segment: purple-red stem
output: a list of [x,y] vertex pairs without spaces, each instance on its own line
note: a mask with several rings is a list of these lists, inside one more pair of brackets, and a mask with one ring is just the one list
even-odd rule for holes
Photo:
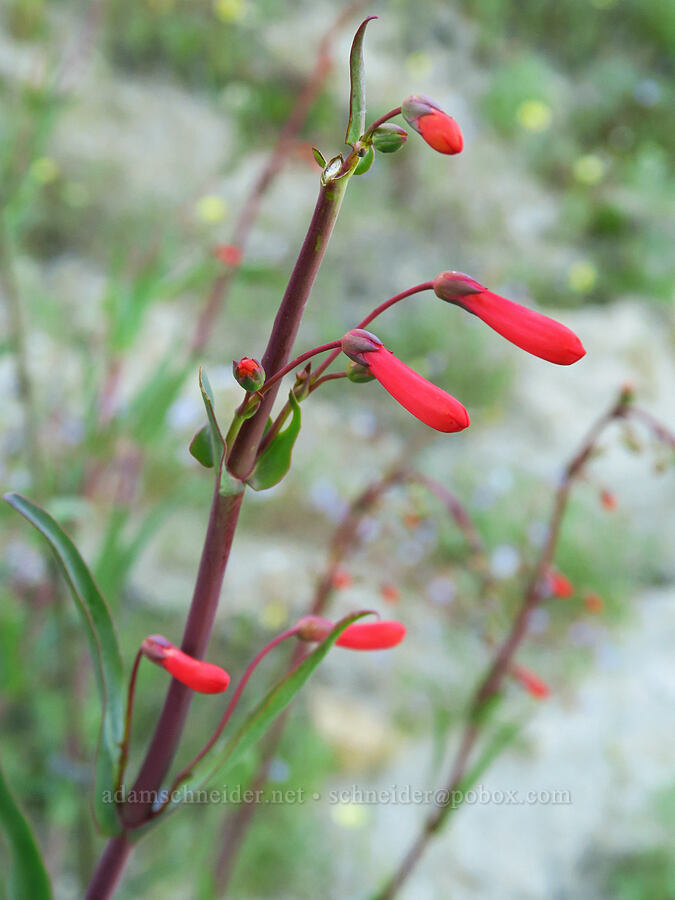
[[[322,185],[310,225],[276,316],[270,337],[261,363],[265,371],[273,376],[287,364],[306,304],[332,232],[349,179],[348,175]],[[228,460],[228,469],[235,477],[245,480],[254,468],[256,456],[279,386],[278,381],[263,397],[257,413],[244,423],[236,439]]]
[[[222,733],[229,721],[253,672],[268,653],[285,640],[295,635],[297,628],[293,627],[279,634],[258,652],[245,671],[236,688],[217,727],[209,740],[189,764],[182,769],[176,777],[169,792],[169,797],[190,774],[195,767],[214,745]],[[157,816],[170,801],[167,800],[165,804],[156,812]]]

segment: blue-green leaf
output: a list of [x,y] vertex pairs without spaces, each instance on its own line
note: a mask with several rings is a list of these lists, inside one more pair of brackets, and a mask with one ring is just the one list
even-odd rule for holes
[[17,804],[10,790],[1,768],[0,769],[0,821],[5,833],[12,857],[11,874],[6,883],[10,900],[50,900],[52,894],[49,879],[30,825]]
[[300,405],[292,390],[289,394],[289,401],[292,411],[292,420],[285,429],[277,434],[261,455],[252,474],[247,482],[254,490],[259,491],[268,489],[279,483],[290,469],[293,447],[301,427],[301,414]]
[[362,23],[357,31],[352,44],[350,56],[350,110],[348,126],[345,138],[345,143],[353,145],[365,131],[366,103],[365,75],[363,57],[363,44],[366,28],[369,22],[378,16],[369,16]]
[[105,800],[114,790],[120,759],[121,744],[123,736],[126,698],[122,661],[112,620],[108,608],[81,555],[69,537],[46,511],[20,494],[12,493],[5,495],[6,501],[38,529],[50,544],[68,584],[85,627],[102,707],[102,720],[97,759],[93,806],[96,823],[105,834],[119,834],[120,828],[114,804]]

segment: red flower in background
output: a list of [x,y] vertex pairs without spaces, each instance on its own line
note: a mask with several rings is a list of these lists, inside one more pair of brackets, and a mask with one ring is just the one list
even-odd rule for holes
[[611,512],[615,510],[618,506],[618,502],[615,495],[608,490],[605,489],[601,491],[600,497],[601,503],[604,509]]
[[165,669],[177,680],[194,690],[201,693],[220,693],[226,691],[231,677],[225,670],[216,665],[196,659],[183,652],[161,635],[151,635],[142,642],[141,651],[148,659]]
[[434,101],[424,95],[418,94],[406,98],[401,105],[401,111],[404,118],[413,129],[418,132],[430,147],[440,153],[451,155],[461,152],[463,148],[463,136],[456,120],[443,111]]
[[235,245],[229,244],[220,244],[214,248],[214,254],[220,261],[229,266],[234,267],[240,266],[243,256],[241,249]]
[[479,318],[505,338],[530,353],[558,365],[570,365],[584,356],[586,351],[576,334],[565,326],[547,316],[495,294],[467,275],[452,270],[440,274],[434,281],[434,291],[439,298],[458,305]]
[[436,430],[446,433],[461,431],[469,425],[470,421],[468,413],[462,404],[445,391],[429,382],[394,356],[375,335],[362,329],[354,329],[344,336],[342,343],[342,351],[353,360],[369,369],[385,390],[415,417]]
[[575,591],[574,587],[570,580],[565,576],[558,572],[551,571],[548,575],[548,586],[552,595],[559,598],[567,598],[572,596]]
[[528,668],[513,663],[510,670],[513,677],[520,681],[527,691],[534,697],[538,699],[546,699],[550,694],[550,690],[548,686],[538,675]]

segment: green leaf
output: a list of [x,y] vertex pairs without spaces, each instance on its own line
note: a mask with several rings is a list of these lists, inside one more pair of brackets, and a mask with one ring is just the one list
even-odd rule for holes
[[354,170],[354,175],[361,175],[366,173],[372,166],[374,159],[374,152],[372,146],[368,147],[363,157],[360,158],[359,161]]
[[318,165],[323,169],[326,165],[326,161],[321,152],[316,148],[312,146],[312,151],[315,159]]
[[[120,828],[114,804],[105,800],[106,792],[114,790],[118,769],[123,735],[126,698],[122,661],[111,617],[106,604],[84,561],[70,538],[47,512],[20,494],[11,493],[4,496],[6,501],[40,531],[52,547],[72,594],[86,630],[102,708],[102,720],[97,757],[94,793],[94,815],[100,829],[107,834],[120,833]],[[69,648],[62,648],[63,653],[69,652]]]
[[215,461],[220,461],[225,451],[225,442],[216,418],[214,408],[214,401],[212,389],[206,374],[202,367],[199,368],[199,384],[208,419],[210,428],[210,434],[212,453],[212,459]]
[[290,467],[293,448],[301,426],[301,416],[300,405],[292,390],[289,394],[289,401],[292,411],[292,418],[288,426],[275,437],[261,455],[254,471],[247,483],[256,491],[266,490],[279,483],[287,473]]
[[363,42],[367,25],[371,20],[379,17],[371,16],[364,20],[357,31],[352,44],[350,56],[350,81],[351,85],[350,98],[350,110],[348,126],[345,138],[345,143],[353,145],[365,131],[366,103],[365,78],[363,55]]
[[30,825],[17,804],[10,790],[1,768],[0,769],[0,822],[4,830],[13,860],[10,878],[6,884],[10,900],[50,900],[52,894],[49,879]]
[[201,465],[207,468],[214,468],[213,448],[211,438],[211,428],[210,424],[206,424],[195,434],[189,446],[189,452]]
[[167,812],[173,812],[192,791],[197,791],[217,776],[221,776],[233,768],[266,732],[274,720],[287,706],[306,682],[347,627],[363,616],[368,615],[370,611],[359,611],[343,618],[334,627],[330,633],[300,664],[273,687],[243,722],[231,738],[208,754],[197,764],[190,777],[178,790],[179,798],[167,805]]

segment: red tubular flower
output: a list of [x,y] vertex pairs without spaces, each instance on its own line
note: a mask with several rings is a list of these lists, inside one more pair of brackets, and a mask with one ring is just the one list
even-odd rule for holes
[[418,94],[406,98],[401,105],[401,112],[408,124],[419,133],[428,145],[438,152],[449,155],[458,154],[463,148],[463,137],[457,121],[447,114],[432,100],[424,95]]
[[565,326],[549,317],[495,294],[467,275],[452,270],[440,274],[434,281],[434,291],[439,298],[458,305],[479,318],[505,338],[530,353],[558,365],[570,365],[584,356],[586,351],[576,334]]
[[568,578],[560,573],[551,571],[548,576],[549,588],[553,596],[560,598],[570,598],[574,593],[574,586]]
[[[336,645],[344,648],[356,650],[375,650],[390,649],[402,641],[406,633],[406,628],[402,623],[395,621],[377,621],[366,623],[356,623],[348,626],[338,639]],[[298,623],[297,635],[301,640],[313,642],[324,640],[334,626],[331,622],[320,617],[314,616],[307,616]]]
[[216,665],[193,658],[178,648],[161,635],[151,635],[142,642],[141,651],[150,660],[163,668],[179,681],[194,690],[201,693],[220,693],[227,690],[230,680],[229,674],[223,669]]
[[518,679],[528,692],[534,697],[538,699],[546,699],[550,694],[550,690],[547,684],[535,673],[531,670],[523,666],[513,664],[511,667],[511,674]]
[[444,433],[461,431],[469,425],[470,421],[468,413],[462,404],[445,391],[429,382],[394,356],[375,335],[362,329],[354,329],[344,336],[342,343],[342,351],[353,360],[369,369],[385,390],[416,418],[433,428]]

